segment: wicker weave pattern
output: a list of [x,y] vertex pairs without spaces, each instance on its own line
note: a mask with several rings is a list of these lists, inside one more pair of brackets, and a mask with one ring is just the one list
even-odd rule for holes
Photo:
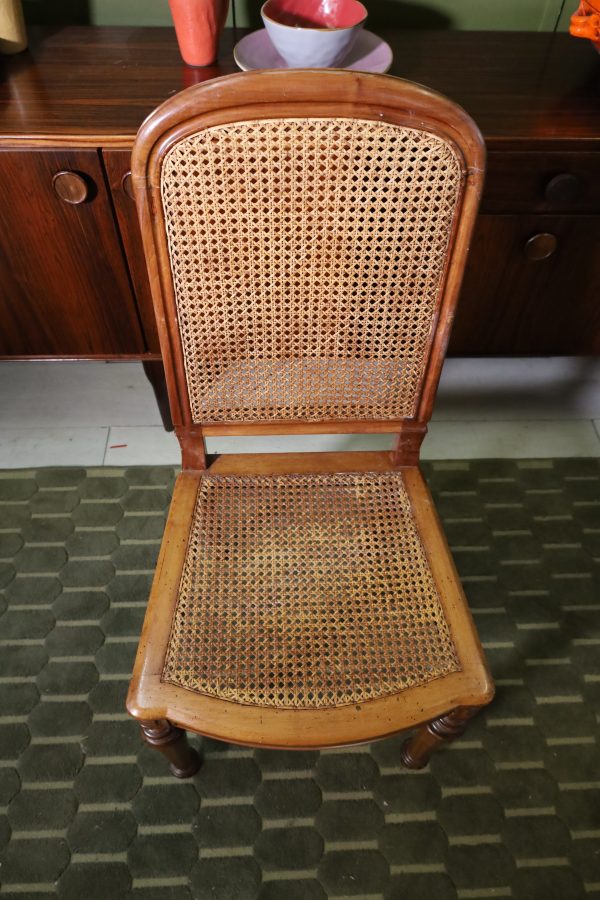
[[251,121],[213,127],[178,142],[166,155],[161,174],[161,190],[193,421],[207,423],[268,420],[395,419],[414,415],[440,289],[449,237],[463,178],[458,155],[451,143],[426,132],[379,122],[340,118]]
[[240,477],[207,475],[201,480],[162,680],[199,692],[235,702],[265,706],[305,708],[342,706],[384,696],[427,682],[460,668],[437,592],[416,528],[400,472],[388,473]]

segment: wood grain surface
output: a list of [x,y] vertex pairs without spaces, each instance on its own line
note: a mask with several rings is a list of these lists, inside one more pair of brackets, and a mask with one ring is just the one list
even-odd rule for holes
[[[233,46],[247,32],[224,29],[217,65],[193,70],[182,64],[173,28],[68,27],[53,31],[30,29],[30,50],[4,62],[5,77],[0,85],[0,135],[11,140],[50,136],[57,142],[130,146],[143,119],[161,102],[193,83],[237,71],[232,55]],[[378,31],[393,47],[394,59],[391,74],[422,83],[442,92],[466,108],[480,126],[489,149],[515,147],[534,140],[537,147],[585,149],[586,143],[600,136],[600,107],[597,101],[598,57],[590,43],[573,39],[567,34],[520,32],[413,32],[387,27]]]
[[[92,150],[2,150],[0,154],[0,182],[2,186],[0,215],[0,354],[21,355],[104,356],[143,353],[144,345],[134,300],[98,154]],[[56,173],[71,171],[86,188],[86,197],[79,203],[68,202],[56,192],[53,182]]]

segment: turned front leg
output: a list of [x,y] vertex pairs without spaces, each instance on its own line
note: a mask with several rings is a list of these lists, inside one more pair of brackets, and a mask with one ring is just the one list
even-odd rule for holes
[[178,778],[188,778],[195,774],[200,767],[201,761],[197,752],[189,745],[185,731],[166,720],[144,720],[139,722],[144,740],[149,746],[154,747],[162,753],[168,761],[171,772]]
[[402,763],[405,767],[413,769],[420,769],[428,764],[431,754],[442,745],[452,741],[464,733],[470,719],[478,712],[481,707],[459,707],[440,717],[426,724],[419,727],[415,734],[404,743],[400,753]]

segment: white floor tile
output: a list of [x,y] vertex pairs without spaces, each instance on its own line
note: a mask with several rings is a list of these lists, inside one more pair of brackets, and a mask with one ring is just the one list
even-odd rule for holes
[[[64,464],[100,465],[108,428],[112,429],[104,460],[107,465],[177,464],[181,458],[176,438],[163,430],[154,394],[140,363],[70,362],[0,362],[0,427],[4,432],[0,452],[0,467],[11,467]],[[575,358],[520,359],[449,359],[445,365],[429,436],[424,446],[425,458],[457,458],[600,455],[600,360]],[[233,438],[213,438],[208,443],[209,452],[275,452],[323,450],[384,449],[393,446],[393,437],[386,435],[327,435]]]
[[103,462],[108,435],[108,428],[98,427],[83,428],[4,427],[0,428],[0,468],[23,468],[49,466],[101,466]]
[[423,459],[518,458],[585,457],[600,457],[600,441],[591,421],[576,421],[492,422],[432,422],[423,446],[422,455]]
[[104,465],[111,466],[160,465],[178,465],[181,461],[181,455],[178,441],[174,433],[166,432],[161,426],[149,427],[145,426],[131,427],[114,426],[110,428],[104,461]]
[[341,435],[286,435],[266,437],[253,436],[209,438],[206,443],[208,453],[262,453],[309,452],[327,452],[377,450],[391,449],[394,444],[394,435],[361,435],[343,434]]
[[433,418],[437,421],[475,421],[589,419],[600,416],[600,359],[589,357],[549,357],[545,358],[502,358],[480,359],[452,358],[445,361]]
[[62,426],[161,425],[161,420],[152,389],[139,362],[128,363],[84,362],[75,361],[67,362],[4,362],[0,363],[0,419],[3,427],[10,425]]
[[[229,453],[323,452],[328,451],[390,449],[395,441],[393,435],[285,435],[268,437],[251,436],[211,438],[207,440],[207,452],[212,454]],[[180,463],[180,451],[178,442],[173,434],[169,434],[159,427],[115,427],[110,429],[104,465],[167,465]]]

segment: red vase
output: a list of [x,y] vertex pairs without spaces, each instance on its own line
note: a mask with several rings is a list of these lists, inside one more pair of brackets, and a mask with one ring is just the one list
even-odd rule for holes
[[170,7],[180,51],[184,62],[190,66],[207,66],[216,61],[219,35],[225,25],[230,0],[169,0]]

